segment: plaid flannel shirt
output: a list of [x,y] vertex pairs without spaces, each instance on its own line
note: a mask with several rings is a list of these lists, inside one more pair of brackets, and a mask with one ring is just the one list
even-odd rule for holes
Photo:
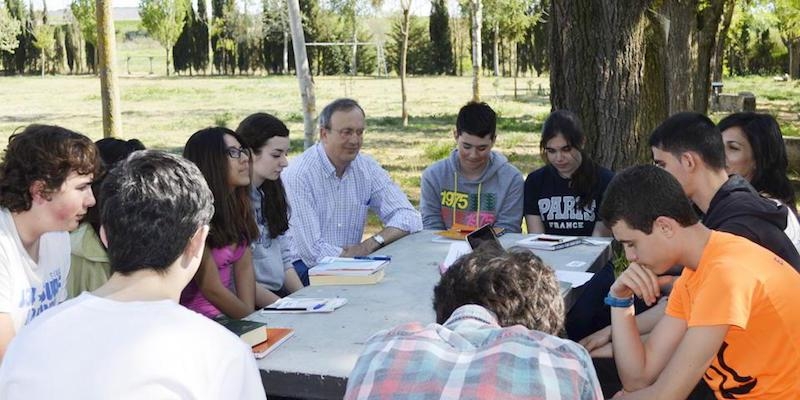
[[518,325],[504,328],[499,326],[494,315],[483,307],[475,305],[466,305],[457,309],[444,325],[432,324],[424,327],[417,323],[406,324],[389,331],[380,332],[369,340],[348,380],[346,399],[586,399],[602,399],[602,393],[588,352],[576,343]]

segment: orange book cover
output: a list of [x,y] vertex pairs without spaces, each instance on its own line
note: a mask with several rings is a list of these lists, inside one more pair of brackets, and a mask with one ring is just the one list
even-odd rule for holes
[[266,328],[267,332],[267,340],[251,347],[256,358],[261,359],[273,351],[294,334],[294,329],[288,328]]

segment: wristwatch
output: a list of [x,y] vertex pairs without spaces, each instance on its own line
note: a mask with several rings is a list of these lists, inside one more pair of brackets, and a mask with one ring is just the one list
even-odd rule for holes
[[385,239],[379,234],[377,234],[371,237],[376,242],[378,243],[378,248],[382,248],[383,247],[385,243]]
[[632,306],[634,303],[634,295],[627,298],[620,298],[616,297],[609,293],[604,299],[604,303],[610,307],[621,308],[626,308]]

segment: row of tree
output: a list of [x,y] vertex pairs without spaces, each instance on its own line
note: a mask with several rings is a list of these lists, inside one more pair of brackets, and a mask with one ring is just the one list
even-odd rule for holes
[[[373,74],[393,71],[400,75],[403,42],[407,39],[406,71],[416,75],[469,73],[473,46],[473,0],[461,0],[458,15],[451,16],[445,0],[432,0],[430,17],[410,16],[405,23],[401,10],[393,21],[388,32],[373,33],[384,22],[373,13],[382,2],[375,0],[336,0],[325,3],[325,9],[316,1],[304,1],[300,4],[311,69],[314,74]],[[141,26],[164,48],[166,74],[171,70],[184,74],[209,73],[228,74],[257,72],[289,73],[293,60],[286,0],[262,0],[258,11],[247,1],[238,5],[234,0],[201,0],[195,4],[190,0],[140,0]],[[715,80],[724,72],[731,74],[774,74],[786,71],[795,77],[800,71],[800,1],[721,0],[716,2],[700,1],[693,11],[699,16],[702,4],[717,4],[712,8],[719,17],[719,46],[714,47],[715,69]],[[65,24],[48,25],[46,5],[42,12],[35,12],[21,0],[6,0],[0,11],[0,61],[7,74],[44,72],[65,73],[95,72],[97,34],[95,0],[73,0]],[[481,69],[495,75],[540,74],[548,69],[548,44],[550,37],[550,0],[481,0]],[[667,18],[651,9],[652,18]],[[682,20],[674,20],[668,25],[679,25]]]

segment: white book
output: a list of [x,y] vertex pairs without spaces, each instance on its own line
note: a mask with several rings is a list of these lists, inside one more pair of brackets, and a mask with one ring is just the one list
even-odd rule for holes
[[387,260],[378,260],[360,259],[341,257],[324,257],[317,265],[309,269],[309,276],[326,275],[356,276],[363,275],[370,275],[384,268],[390,262]]
[[581,243],[581,238],[573,236],[566,236],[543,234],[534,234],[516,242],[517,245],[533,249],[550,250],[556,250],[577,245]]

